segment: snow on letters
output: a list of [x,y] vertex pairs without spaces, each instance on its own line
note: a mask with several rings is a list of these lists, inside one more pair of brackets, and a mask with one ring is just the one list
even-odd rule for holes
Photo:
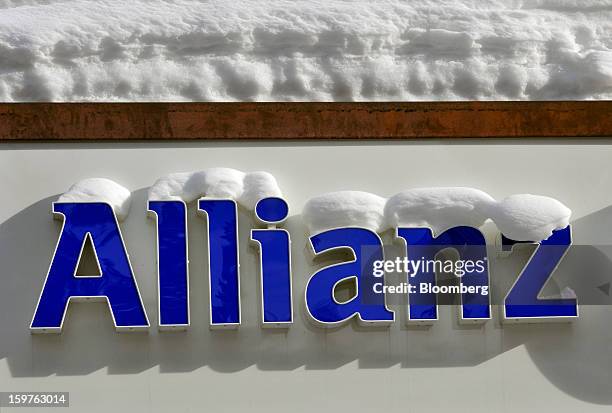
[[497,201],[483,191],[471,188],[453,187],[455,188],[420,188],[403,191],[387,199],[369,193],[354,191],[344,191],[325,194],[312,198],[305,204],[302,215],[305,222],[311,233],[315,234],[333,228],[343,226],[361,226],[377,232],[382,232],[398,226],[421,226],[430,228],[436,233],[458,226],[481,227],[487,219],[491,219],[505,236],[516,241],[540,241],[548,238],[554,230],[568,227],[572,211],[557,200],[549,197],[527,194],[513,195]]
[[202,171],[170,174],[157,180],[149,191],[149,200],[176,200],[180,199],[186,202],[191,202],[202,196],[217,198],[228,198],[236,201],[247,209],[253,210],[258,200],[270,197],[278,197],[283,196],[274,176],[266,172],[252,172],[246,173],[230,168],[211,168]]
[[[308,239],[315,256],[337,249],[351,249],[354,259],[317,270],[307,281],[304,298],[308,319],[322,327],[337,326],[355,317],[363,325],[388,325],[395,320],[395,314],[386,304],[387,287],[380,273],[375,273],[377,263],[384,264],[384,246],[378,233],[395,228],[396,240],[404,242],[406,258],[422,264],[402,284],[409,293],[407,322],[430,323],[437,319],[436,294],[441,291],[429,266],[440,250],[451,247],[457,250],[462,258],[460,285],[462,322],[481,323],[491,319],[486,240],[478,228],[490,219],[498,226],[505,248],[523,240],[536,244],[535,251],[504,300],[502,318],[509,321],[566,320],[578,317],[577,302],[572,290],[563,289],[560,298],[542,298],[539,293],[571,244],[570,210],[554,198],[527,194],[512,195],[498,201],[483,191],[465,187],[421,188],[403,191],[387,199],[367,192],[347,191],[326,194],[312,198],[304,206],[302,217],[310,232]],[[187,203],[197,200],[198,214],[207,220],[209,280],[209,324],[211,328],[238,328],[241,322],[238,204],[252,212],[258,225],[250,230],[250,239],[258,249],[261,292],[261,322],[263,327],[287,328],[294,322],[290,233],[281,227],[290,212],[274,176],[266,172],[243,172],[228,168],[212,168],[196,172],[171,174],[157,180],[149,191],[147,209],[157,226],[158,325],[159,329],[187,329],[190,325]],[[120,331],[147,330],[150,325],[118,221],[126,218],[130,205],[131,191],[109,179],[93,178],[77,182],[52,205],[53,213],[64,221],[54,255],[30,326],[31,332],[61,332],[70,300],[99,299],[107,301],[116,329]],[[78,265],[88,239],[92,245],[100,275],[77,275]],[[340,281],[356,278],[358,288],[354,298],[344,303],[334,299],[334,288]]]

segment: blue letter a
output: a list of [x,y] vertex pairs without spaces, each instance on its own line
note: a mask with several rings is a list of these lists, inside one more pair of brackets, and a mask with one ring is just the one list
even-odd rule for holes
[[[361,325],[388,325],[394,321],[394,313],[387,308],[384,295],[374,293],[373,288],[375,283],[380,282],[373,274],[373,266],[375,261],[383,261],[383,247],[381,239],[376,233],[364,228],[347,227],[329,230],[311,237],[310,240],[314,253],[318,255],[333,250],[349,250],[354,258],[350,261],[336,264],[324,268],[313,274],[308,282],[305,295],[306,307],[309,317],[318,325],[325,327],[332,327],[340,324],[356,316]],[[337,302],[334,293],[335,288],[342,282],[353,278],[356,283],[356,293],[348,302]]]
[[[33,332],[61,332],[69,301],[73,299],[84,299],[97,298],[107,301],[115,326],[119,330],[132,330],[149,328],[149,323],[137,287],[115,215],[110,205],[103,203],[93,202],[91,203],[53,203],[53,212],[64,217],[64,222],[52,262],[30,327]],[[100,275],[92,276],[76,276],[77,269],[84,244],[87,238],[91,240],[99,265]]]

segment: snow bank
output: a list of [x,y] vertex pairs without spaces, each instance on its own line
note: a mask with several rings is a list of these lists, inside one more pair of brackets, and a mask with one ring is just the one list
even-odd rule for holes
[[242,0],[238,1],[156,0],[0,0],[0,101],[82,101],[187,100],[216,101],[255,100],[439,100],[472,99],[612,99],[612,0],[457,0],[383,1],[349,0]]
[[500,201],[477,189],[457,187],[458,188],[420,188],[401,192],[387,199],[369,193],[348,191],[325,194],[311,199],[304,205],[303,218],[310,232],[315,234],[328,229],[344,226],[358,226],[381,232],[398,226],[429,227],[437,234],[455,226],[466,226],[479,227],[488,219],[492,220],[503,234],[512,239],[519,241],[539,241],[549,237],[553,230],[565,228],[569,223],[571,210],[555,199],[527,194],[512,195]]
[[158,179],[149,190],[148,200],[182,200],[186,202],[191,202],[203,196],[215,198],[229,198],[233,199],[246,208],[252,210],[260,199],[268,197],[280,197],[282,194],[274,177],[266,172],[254,172],[246,173],[230,168],[212,168],[202,171],[183,173],[175,173]]
[[101,178],[88,178],[80,181],[71,186],[68,191],[63,194],[58,198],[57,202],[105,202],[111,205],[118,219],[122,220],[126,218],[129,211],[131,200],[131,192],[124,187],[109,179]]

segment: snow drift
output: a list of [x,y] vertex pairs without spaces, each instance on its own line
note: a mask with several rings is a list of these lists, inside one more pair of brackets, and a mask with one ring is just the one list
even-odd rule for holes
[[518,241],[540,241],[548,238],[555,229],[561,229],[568,226],[572,211],[560,202],[552,198],[528,194],[513,195],[497,201],[483,191],[471,188],[454,187],[456,188],[419,188],[401,192],[387,199],[369,193],[354,191],[345,191],[326,194],[312,198],[305,204],[302,215],[309,230],[314,234],[333,228],[345,226],[358,226],[381,232],[398,226],[421,227],[430,227],[435,234],[456,226],[480,227],[490,218],[504,235]]
[[470,99],[612,99],[612,0],[422,0],[418,1],[314,0],[225,1],[163,0],[0,0],[0,101],[97,101],[184,100],[217,101],[256,100],[443,100]]

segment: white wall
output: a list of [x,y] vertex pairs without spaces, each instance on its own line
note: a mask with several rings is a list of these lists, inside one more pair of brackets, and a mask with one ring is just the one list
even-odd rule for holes
[[[365,190],[387,196],[406,188],[425,186],[474,186],[497,197],[526,192],[556,197],[573,209],[574,243],[599,245],[582,249],[582,255],[569,255],[559,271],[575,275],[587,271],[592,284],[612,279],[612,207],[612,146],[596,141],[531,141],[488,141],[244,143],[194,142],[166,143],[0,144],[0,327],[0,391],[69,391],[73,411],[235,411],[320,411],[341,410],[400,412],[455,411],[609,411],[612,404],[612,312],[609,306],[582,306],[580,318],[572,324],[500,326],[497,315],[483,327],[458,326],[453,309],[442,306],[439,322],[430,328],[407,328],[399,321],[389,329],[366,330],[352,325],[327,331],[310,326],[303,318],[303,293],[306,280],[315,268],[305,250],[306,236],[299,214],[308,197],[330,191],[348,189]],[[292,235],[296,323],[287,331],[262,330],[259,325],[256,253],[247,244],[250,215],[241,212],[240,232],[242,275],[243,325],[238,331],[208,331],[205,224],[191,209],[189,219],[192,329],[185,333],[160,333],[154,328],[147,334],[116,334],[104,303],[71,304],[63,335],[30,335],[28,327],[61,225],[50,216],[51,203],[76,180],[88,177],[109,177],[134,191],[132,209],[122,229],[149,317],[156,324],[155,224],[145,213],[146,189],[156,178],[172,172],[202,169],[214,166],[231,167],[247,171],[264,170],[274,173],[290,204],[291,214],[287,227]],[[527,256],[521,253],[492,265],[492,277],[510,284]]]

